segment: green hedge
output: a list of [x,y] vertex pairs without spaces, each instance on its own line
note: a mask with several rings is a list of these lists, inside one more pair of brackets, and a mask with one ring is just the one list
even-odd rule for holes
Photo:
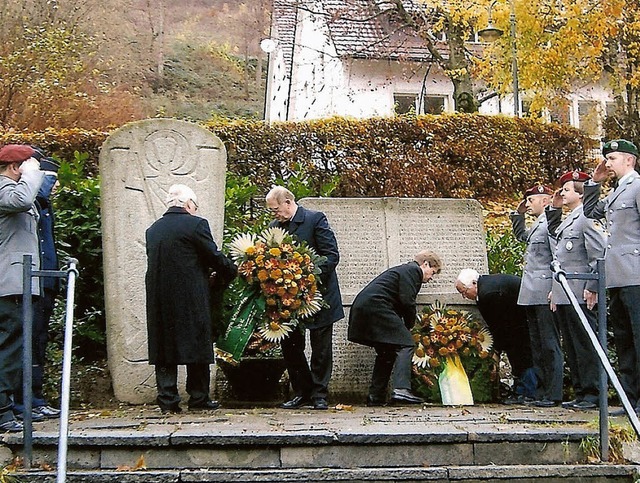
[[481,198],[502,196],[506,193],[520,192],[536,182],[552,183],[565,171],[589,163],[594,142],[579,131],[569,127],[501,116],[463,115],[449,115],[357,120],[338,118],[300,123],[276,123],[269,125],[256,121],[227,122],[213,121],[205,125],[224,141],[229,153],[229,170],[267,182],[275,178],[286,178],[294,163],[303,163],[317,183],[325,182],[328,177],[338,174],[341,180],[334,195],[347,197],[382,196]]
[[[241,176],[248,176],[264,190],[277,178],[287,179],[296,168],[303,168],[317,189],[338,175],[341,179],[334,196],[378,196],[482,198],[499,197],[522,190],[537,182],[553,183],[562,172],[593,162],[591,155],[595,142],[579,131],[570,127],[527,119],[469,114],[446,114],[448,115],[357,120],[338,118],[305,122],[267,123],[260,121],[217,119],[203,125],[218,135],[228,148],[228,169]],[[84,131],[73,129],[38,133],[0,132],[0,143],[23,142],[39,145],[63,159],[73,159],[74,152],[89,153],[87,168],[90,174],[96,174],[99,149],[109,133],[100,131]]]

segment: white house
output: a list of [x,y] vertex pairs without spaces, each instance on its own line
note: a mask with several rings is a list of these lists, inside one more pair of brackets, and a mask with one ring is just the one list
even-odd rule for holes
[[[405,26],[394,20],[392,5],[386,0],[274,0],[270,40],[262,42],[264,49],[270,53],[264,119],[271,121],[319,119],[336,115],[363,118],[375,116],[390,116],[407,112],[428,113],[450,112],[454,110],[453,87],[422,41]],[[550,119],[581,127],[591,135],[600,136],[603,115],[614,106],[609,92],[602,86],[589,86],[577,90],[570,97],[570,109],[548,114]],[[513,115],[513,98],[494,97],[480,105],[480,113]],[[521,112],[527,112],[526,92],[521,94]],[[445,42],[441,41],[437,50],[446,57],[448,53]],[[467,45],[471,49],[481,49],[480,43],[472,41]],[[413,2],[407,1],[407,9],[413,8]]]

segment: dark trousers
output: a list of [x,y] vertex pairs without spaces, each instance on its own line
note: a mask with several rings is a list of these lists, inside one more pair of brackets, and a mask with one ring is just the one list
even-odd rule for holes
[[640,407],[640,286],[629,286],[609,289],[610,299],[610,316],[618,358],[621,383],[626,394],[632,405],[636,407]]
[[309,365],[305,353],[305,335],[304,331],[297,329],[281,342],[284,361],[289,375],[289,379],[295,395],[307,398],[326,398],[328,394],[328,386],[332,371],[332,345],[333,325],[322,327],[309,330],[311,349],[311,360]]
[[[54,309],[56,292],[45,289],[42,297],[34,297],[33,308],[32,343],[32,407],[48,405],[43,394],[44,372],[44,367],[46,359],[46,348],[48,341],[48,333],[50,320]],[[19,412],[22,412],[23,402],[23,388],[21,383],[14,394],[15,405],[14,409]]]
[[22,305],[21,298],[16,296],[0,297],[0,424],[15,418],[11,409],[13,404],[12,397],[21,384],[22,362]]
[[404,389],[411,390],[412,359],[415,349],[412,345],[411,347],[400,347],[395,362],[393,369],[391,385],[392,385],[392,389]]
[[[177,388],[177,365],[156,365],[155,370],[158,396],[156,401],[162,410],[173,410],[177,408],[181,400]],[[190,397],[188,403],[189,407],[201,406],[210,400],[209,392],[210,380],[210,366],[207,362],[200,364],[186,364],[187,377],[186,384],[186,390]]]
[[546,399],[556,401],[562,401],[564,356],[562,351],[559,330],[554,313],[550,310],[549,305],[524,306],[528,323],[533,365],[537,368],[539,377],[538,388],[536,394],[537,399]]
[[[398,389],[403,388],[395,384],[401,384],[406,385],[406,357],[409,350],[413,351],[413,347],[409,347],[392,344],[378,343],[374,347],[376,355],[369,392],[369,396],[375,400],[386,400],[389,382],[395,364],[398,368],[398,380],[394,375],[394,389]],[[400,367],[400,363],[397,363],[398,357],[402,353],[405,362],[401,362],[403,367]],[[410,371],[408,387],[403,387],[410,389]],[[409,365],[409,371],[411,370]]]
[[[598,403],[600,374],[599,359],[595,350],[592,346],[588,335],[583,326],[577,313],[571,305],[557,305],[557,314],[565,352],[576,399]],[[588,310],[585,304],[580,305],[593,331],[597,331],[597,318],[595,310]]]

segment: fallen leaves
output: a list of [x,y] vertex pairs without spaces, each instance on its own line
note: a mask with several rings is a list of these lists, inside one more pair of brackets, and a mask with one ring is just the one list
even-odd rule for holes
[[144,457],[144,455],[140,455],[140,456],[136,462],[135,466],[132,467],[127,465],[118,466],[115,471],[123,471],[121,472],[130,471],[138,471],[145,470],[147,469]]

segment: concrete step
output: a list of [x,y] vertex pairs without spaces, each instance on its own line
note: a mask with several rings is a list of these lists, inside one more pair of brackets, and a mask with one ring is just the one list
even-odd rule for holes
[[[260,482],[265,483],[288,482],[293,483],[334,482],[339,483],[357,482],[378,483],[396,481],[405,483],[424,482],[444,483],[449,482],[474,483],[486,482],[515,483],[537,482],[544,483],[596,483],[635,482],[638,477],[638,467],[633,465],[507,465],[505,466],[464,466],[420,468],[363,468],[341,469],[330,468],[300,469],[239,470],[235,469],[215,470],[208,469],[192,470],[138,471],[70,471],[67,475],[66,483],[148,483],[205,483]],[[20,483],[55,483],[56,473],[39,471],[24,472],[17,473]]]
[[[581,446],[586,440],[597,436],[597,412],[577,412],[560,408],[537,408],[489,405],[468,407],[391,407],[377,408],[338,406],[328,411],[301,410],[289,411],[274,408],[226,409],[210,412],[167,415],[149,407],[129,407],[116,411],[75,411],[70,422],[68,455],[69,481],[101,481],[117,475],[119,481],[478,481],[619,481],[632,481],[634,466],[586,465],[588,459]],[[58,447],[57,421],[35,424],[32,468],[55,467]],[[0,458],[6,463],[13,457],[22,455],[22,435],[6,434],[0,437]],[[45,482],[53,474],[24,471],[19,476]],[[144,471],[130,471],[137,466]]]

